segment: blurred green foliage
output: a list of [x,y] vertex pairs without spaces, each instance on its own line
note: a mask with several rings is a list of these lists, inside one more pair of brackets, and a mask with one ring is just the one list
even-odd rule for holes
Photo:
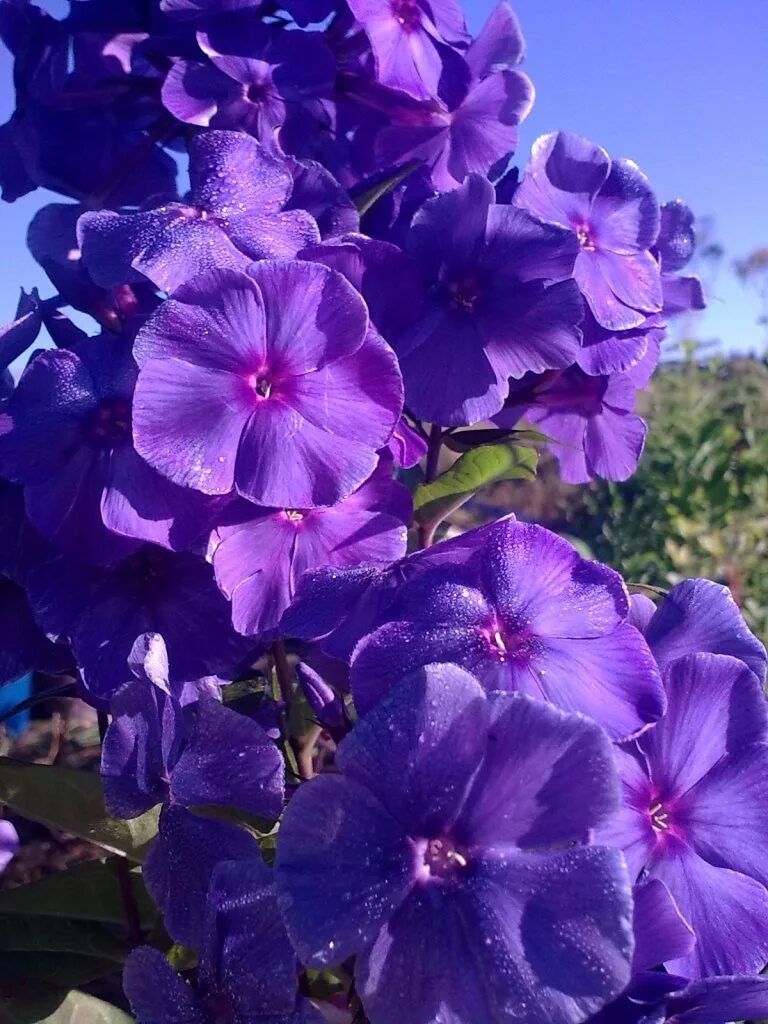
[[572,531],[588,543],[596,556],[616,567],[628,581],[666,587],[687,576],[706,576],[729,586],[753,629],[764,639],[768,639],[768,362],[749,358],[702,358],[699,349],[691,344],[680,362],[660,367],[642,412],[651,424],[646,449],[637,472],[627,483],[602,483],[583,491],[583,503],[570,513]]

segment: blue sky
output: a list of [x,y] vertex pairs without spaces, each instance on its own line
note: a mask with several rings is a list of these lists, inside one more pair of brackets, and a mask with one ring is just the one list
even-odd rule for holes
[[[649,176],[661,199],[684,198],[699,215],[714,218],[714,236],[727,250],[726,263],[710,285],[710,307],[696,330],[703,338],[719,338],[730,351],[764,350],[764,332],[756,324],[758,300],[739,283],[729,269],[730,261],[768,243],[768,133],[765,128],[768,109],[768,62],[764,51],[768,33],[768,0],[519,0],[515,5],[529,45],[525,67],[536,85],[537,103],[522,132],[519,160],[539,133],[564,128],[583,134],[618,156],[632,156]],[[12,318],[19,285],[47,287],[45,277],[24,248],[25,227],[35,210],[52,197],[40,191],[11,206],[0,205],[0,322]],[[0,53],[0,117],[5,118],[13,108],[10,58]],[[493,7],[495,0],[465,0],[471,28],[476,31]],[[67,9],[61,0],[41,4],[55,14]]]

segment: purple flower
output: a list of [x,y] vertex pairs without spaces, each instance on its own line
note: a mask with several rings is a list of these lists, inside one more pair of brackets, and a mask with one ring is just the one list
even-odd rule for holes
[[662,307],[662,292],[659,267],[650,250],[657,242],[660,220],[659,205],[646,178],[635,164],[627,160],[612,160],[603,149],[572,133],[561,132],[543,136],[536,141],[525,176],[514,196],[513,203],[544,219],[570,228],[579,240],[580,250],[575,267],[575,278],[598,323],[609,330],[628,330],[642,325],[648,313],[658,313]]
[[585,483],[596,477],[612,480],[626,480],[635,472],[645,444],[647,425],[634,412],[637,386],[631,372],[590,376],[575,366],[562,373],[524,379],[517,388],[513,383],[505,408],[492,419],[501,427],[514,427],[523,416],[553,440],[549,447],[558,459],[562,479],[569,483]]
[[140,280],[142,275],[169,293],[201,272],[215,268],[245,269],[252,260],[292,256],[301,248],[318,240],[316,222],[302,210],[283,210],[292,190],[292,174],[285,162],[267,153],[254,138],[235,132],[213,131],[198,135],[190,145],[190,193],[185,203],[171,202],[151,211],[121,215],[108,211],[84,214],[78,223],[78,236],[83,259],[95,283],[107,287]]
[[354,568],[330,568],[307,571],[299,582],[293,602],[281,620],[280,629],[283,636],[320,641],[321,653],[338,662],[348,663],[358,642],[392,616],[402,584],[423,569],[463,564],[503,522],[515,519],[510,516],[500,521],[475,529],[427,549],[415,553],[388,566],[365,565]]
[[128,957],[123,977],[125,990],[138,1024],[248,1024],[321,1024],[324,1018],[309,1002],[297,996],[295,955],[282,925],[271,874],[257,854],[250,860],[224,861],[215,868],[206,897],[199,958],[191,983],[176,974],[161,951],[143,945]]
[[137,449],[148,462],[175,482],[211,494],[226,494],[235,488],[240,495],[264,507],[303,510],[340,501],[371,475],[378,461],[377,451],[386,445],[402,412],[402,385],[394,353],[369,327],[364,301],[340,275],[324,267],[303,262],[266,262],[253,265],[248,274],[221,270],[200,276],[180,290],[154,314],[137,336],[135,353],[141,367],[134,406],[134,435]]
[[46,637],[36,622],[25,589],[6,576],[0,575],[0,686],[14,681],[29,672],[62,667],[63,650],[60,657],[57,649]]
[[168,110],[181,120],[192,124],[228,129],[242,129],[259,139],[266,149],[280,156],[284,148],[280,131],[290,119],[298,119],[300,131],[311,130],[313,120],[324,120],[323,97],[330,95],[336,71],[333,56],[318,35],[299,32],[289,32],[249,19],[213,20],[198,35],[199,46],[210,59],[209,63],[185,60],[175,62],[163,86],[163,101]]
[[431,99],[437,95],[439,82],[443,71],[443,64],[439,48],[441,44],[463,44],[468,38],[462,10],[456,0],[348,0],[352,12],[365,31],[370,41],[376,65],[376,77],[382,84],[405,92],[419,99]]
[[332,506],[313,509],[283,509],[263,508],[241,499],[226,508],[211,537],[210,556],[219,587],[231,601],[235,628],[244,635],[260,635],[274,630],[293,597],[297,583],[305,571],[325,566],[348,566],[363,563],[390,563],[404,554],[412,507],[409,491],[392,478],[392,465],[382,458],[372,477],[349,497]]
[[208,805],[235,808],[268,819],[276,819],[282,810],[284,794],[284,766],[280,752],[258,723],[224,706],[211,696],[201,696],[193,718],[185,713],[168,684],[168,663],[163,639],[157,634],[146,643],[143,637],[137,642],[144,659],[136,677],[117,690],[110,703],[111,721],[102,744],[101,768],[105,805],[113,816],[124,819],[135,818],[160,802],[188,807]]
[[585,836],[611,813],[617,796],[609,742],[595,724],[518,695],[486,694],[476,680],[454,665],[433,665],[398,685],[342,742],[335,757],[340,774],[320,776],[300,788],[288,806],[279,835],[275,876],[288,933],[303,961],[318,968],[356,955],[354,983],[373,1024],[417,1024],[442,1018],[477,1023],[518,1020],[525,1011],[557,1024],[581,1021],[619,993],[629,980],[631,953],[631,894],[623,861],[614,851],[583,845]]
[[528,116],[533,104],[534,92],[530,78],[514,67],[522,57],[524,46],[518,23],[507,3],[500,3],[477,38],[467,51],[465,60],[454,53],[441,83],[449,87],[440,101],[421,103],[391,91],[355,86],[361,99],[383,115],[372,149],[375,170],[415,160],[423,161],[428,169],[435,189],[445,191],[455,188],[471,173],[487,174],[496,163],[509,157],[517,149],[519,124]]
[[[644,609],[637,624],[642,630],[658,664],[663,669],[677,659],[693,653],[701,652],[726,655],[740,659],[761,682],[765,682],[767,657],[765,647],[749,630],[728,588],[705,579],[686,579],[672,588],[657,608],[646,598],[642,599]],[[640,606],[639,594],[633,597],[633,618]]]
[[33,289],[27,294],[22,288],[14,321],[0,328],[0,371],[4,372],[14,361],[30,349],[36,340],[42,327],[43,317],[38,291]]
[[628,599],[621,577],[608,567],[582,559],[568,542],[538,526],[508,520],[494,525],[464,564],[431,566],[428,561],[400,587],[387,621],[358,644],[353,657],[350,677],[357,710],[366,714],[397,679],[416,668],[440,660],[454,662],[474,673],[488,690],[514,690],[593,717],[615,740],[639,732],[664,712],[664,693],[655,663],[640,632],[627,623]]
[[[661,342],[666,336],[666,325],[659,315],[653,314],[647,317],[641,326],[623,331],[610,330],[600,326],[587,306],[582,328],[583,338],[582,347],[577,358],[578,366],[586,373],[592,375],[604,375],[636,369],[639,373],[647,359],[654,356]],[[656,356],[653,367],[658,361]]]
[[659,235],[654,251],[660,264],[663,296],[663,311],[665,315],[675,316],[688,311],[705,309],[706,304],[700,280],[694,276],[686,276],[678,274],[689,262],[694,253],[696,244],[693,213],[685,204],[679,200],[662,205]]
[[244,10],[256,10],[263,4],[264,0],[160,0],[160,10],[166,13],[181,18],[194,18],[202,16]]
[[192,681],[220,672],[230,678],[247,651],[231,627],[229,606],[216,585],[211,568],[199,555],[171,552],[152,545],[144,545],[127,559],[109,568],[98,568],[60,558],[32,570],[27,583],[35,616],[49,635],[70,640],[81,673],[88,699],[99,707],[106,706],[117,688],[129,678],[127,663],[136,639],[146,633],[159,633],[168,648],[171,684],[177,689]]
[[372,239],[358,233],[349,233],[314,246],[308,247],[299,253],[299,258],[323,264],[342,274],[362,296],[367,305],[372,325],[391,344],[407,330],[417,314],[424,297],[418,266],[396,246],[390,243]]
[[311,159],[293,160],[291,165],[294,181],[292,195],[285,209],[304,209],[316,220],[320,234],[323,239],[331,238],[358,230],[360,225],[359,214],[348,192],[333,176],[330,172],[319,163]]
[[666,961],[668,968],[689,978],[758,971],[768,958],[768,857],[768,710],[759,682],[742,662],[726,655],[694,654],[673,660],[665,674],[668,707],[665,717],[633,744],[615,752],[624,791],[623,811],[599,834],[601,839],[623,849],[633,878],[642,872],[665,883],[697,938],[694,950]]
[[175,485],[147,465],[134,448],[131,435],[132,395],[137,372],[128,342],[120,337],[108,335],[78,341],[73,349],[41,352],[28,366],[0,422],[0,473],[24,485],[27,511],[34,526],[64,552],[87,561],[111,563],[138,549],[142,539],[177,549],[187,547],[200,538],[210,524],[216,510],[211,500]]
[[578,248],[573,234],[509,206],[495,205],[493,185],[474,174],[458,190],[426,202],[412,222],[408,250],[417,263],[427,287],[424,302],[395,346],[405,381],[407,407],[417,418],[447,426],[479,422],[499,411],[509,390],[509,378],[570,365],[577,356],[581,336],[578,325],[582,317],[582,302],[576,286],[570,278]]
[[8,865],[15,855],[19,847],[19,839],[18,834],[14,826],[11,822],[4,820],[0,820],[0,875],[4,872]]

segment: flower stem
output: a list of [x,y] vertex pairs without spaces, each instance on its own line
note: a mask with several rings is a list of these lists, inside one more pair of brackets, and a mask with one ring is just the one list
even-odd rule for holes
[[290,709],[293,698],[292,672],[288,659],[284,641],[276,640],[271,648],[281,697],[285,706],[284,717],[286,741],[289,745],[296,763],[299,775],[302,780],[307,780],[313,777],[314,773],[312,758],[312,744],[307,750],[298,737],[291,734],[290,723]]
[[431,428],[429,437],[427,455],[425,473],[425,482],[430,483],[435,479],[438,474],[439,459],[442,447],[442,442],[443,432],[441,426],[434,424]]
[[[123,856],[117,855],[113,860],[123,907],[123,915],[131,944],[134,948],[143,944],[141,920],[133,889],[133,884],[128,863]],[[102,745],[110,720],[105,712],[99,710],[97,714],[100,741]]]

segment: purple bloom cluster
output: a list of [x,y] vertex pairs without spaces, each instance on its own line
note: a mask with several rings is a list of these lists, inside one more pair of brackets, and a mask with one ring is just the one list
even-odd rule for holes
[[[123,983],[138,1024],[352,1024],[661,1024],[710,1024],[768,1015],[768,982],[757,976],[768,957],[768,713],[762,692],[767,657],[725,589],[703,580],[684,581],[658,604],[631,595],[621,576],[542,527],[509,516],[433,545],[422,516],[435,497],[414,488],[437,477],[442,446],[463,425],[498,437],[525,420],[545,432],[567,481],[623,480],[635,471],[647,431],[634,402],[653,374],[669,318],[704,304],[699,281],[683,272],[695,249],[691,213],[682,203],[661,205],[638,166],[564,131],[539,139],[521,176],[508,165],[533,100],[520,25],[504,0],[473,40],[455,0],[82,0],[60,22],[25,0],[0,0],[0,34],[15,57],[18,108],[0,132],[0,187],[7,202],[44,186],[64,198],[37,213],[27,240],[56,294],[23,293],[13,321],[0,331],[0,684],[31,671],[63,679],[101,713],[103,802],[113,817],[158,823],[141,871],[164,928],[135,936]],[[166,938],[194,953],[196,966],[177,974],[160,948]],[[13,824],[0,822],[0,870],[17,848]],[[92,330],[73,324],[68,306],[91,318]]]

